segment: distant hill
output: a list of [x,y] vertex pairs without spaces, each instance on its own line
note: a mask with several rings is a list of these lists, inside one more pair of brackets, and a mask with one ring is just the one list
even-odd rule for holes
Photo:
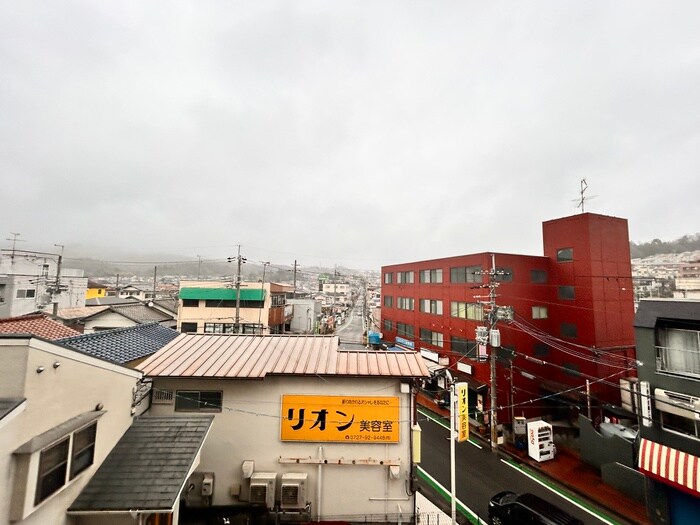
[[631,259],[648,257],[653,255],[679,253],[695,251],[700,250],[700,233],[690,235],[686,235],[674,241],[666,242],[656,239],[646,243],[638,244],[630,242]]

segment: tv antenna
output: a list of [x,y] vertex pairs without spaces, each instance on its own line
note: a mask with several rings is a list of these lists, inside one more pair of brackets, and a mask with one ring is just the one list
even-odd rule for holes
[[586,196],[585,193],[588,187],[586,179],[585,178],[580,181],[580,199],[574,199],[573,202],[578,202],[577,208],[581,207],[581,213],[585,213],[585,204],[586,200],[590,200],[598,196],[596,195]]
[[22,234],[18,233],[14,233],[13,232],[9,233],[14,237],[12,239],[8,238],[4,239],[10,241],[12,241],[12,245],[11,260],[14,261],[15,254],[16,250],[16,244],[19,240],[19,242],[24,242],[24,240],[17,238]]

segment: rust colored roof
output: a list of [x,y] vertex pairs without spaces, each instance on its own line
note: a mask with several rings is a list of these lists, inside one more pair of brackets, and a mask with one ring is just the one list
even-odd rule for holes
[[47,317],[44,313],[19,317],[0,319],[0,333],[25,334],[29,334],[49,340],[55,340],[67,337],[73,337],[81,333]]
[[104,311],[109,309],[109,306],[102,305],[102,306],[73,307],[67,308],[59,309],[58,313],[58,317],[65,320],[83,319]]
[[420,354],[410,351],[340,350],[338,337],[328,336],[194,334],[182,334],[139,366],[146,376],[159,377],[244,378],[263,378],[268,375],[297,375],[389,377],[430,377]]

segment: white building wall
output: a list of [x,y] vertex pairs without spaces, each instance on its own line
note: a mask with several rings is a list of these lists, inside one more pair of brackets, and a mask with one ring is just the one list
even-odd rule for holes
[[[10,508],[20,495],[17,489],[25,486],[19,471],[19,462],[13,452],[30,439],[82,413],[92,411],[100,404],[106,412],[97,421],[94,464],[54,494],[34,508],[33,504],[37,474],[36,467],[29,468],[25,501],[19,505],[28,515],[24,520],[12,522],[31,525],[60,525],[73,523],[65,512],[131,423],[132,389],[141,373],[65,349],[57,345],[35,339],[20,338],[16,339],[0,339],[0,352],[3,356],[3,369],[0,373],[0,397],[23,397],[27,399],[25,408],[0,429],[0,523],[10,523]],[[8,379],[7,374],[23,374],[21,378]],[[39,366],[44,367],[43,373],[36,373]]]
[[287,303],[292,306],[293,310],[292,319],[289,330],[293,333],[314,333],[317,321],[322,312],[321,302],[310,299],[288,299]]
[[[402,521],[408,521],[414,512],[414,498],[406,493],[410,480],[411,439],[410,434],[411,396],[400,392],[400,380],[383,378],[327,378],[286,376],[267,378],[263,380],[204,380],[184,378],[154,378],[154,388],[168,390],[222,390],[224,409],[217,414],[208,438],[204,446],[198,472],[215,472],[216,484],[213,505],[231,505],[248,500],[249,482],[243,477],[241,468],[244,460],[253,460],[256,472],[278,472],[278,487],[282,473],[293,472],[308,474],[307,501],[311,502],[311,513],[316,518],[319,508],[323,520],[362,520],[375,518],[383,522],[387,514],[391,516],[390,521],[397,521],[395,515],[400,507],[403,513]],[[400,442],[386,444],[311,442],[284,442],[280,440],[281,398],[282,394],[366,396],[398,396],[400,400]],[[318,458],[320,454],[330,462],[322,467],[319,502],[319,464],[282,464],[279,458]],[[388,466],[371,466],[358,464],[369,458],[377,460],[400,460],[398,479],[390,479]],[[155,415],[175,414],[174,405],[154,405],[150,411]],[[241,484],[241,498],[230,496],[230,487]],[[332,460],[357,460],[357,465],[339,465]]]
[[100,330],[131,327],[140,324],[115,312],[109,311],[108,310],[92,318],[85,319],[83,334],[88,334]]

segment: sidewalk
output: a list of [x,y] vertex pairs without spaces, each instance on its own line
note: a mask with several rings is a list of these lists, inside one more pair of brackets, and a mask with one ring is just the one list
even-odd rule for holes
[[[569,449],[558,448],[556,457],[552,460],[539,463],[528,456],[526,452],[517,451],[511,443],[499,446],[499,453],[508,456],[517,461],[528,466],[566,488],[605,509],[612,514],[631,523],[646,525],[653,523],[648,519],[644,503],[634,500],[616,489],[604,483],[598,470],[591,466],[582,462],[577,452]],[[418,404],[427,409],[449,419],[449,411],[439,407],[428,397],[420,393],[418,397]],[[482,440],[488,445],[489,441],[488,436],[482,437],[472,428],[470,434],[475,437]]]

